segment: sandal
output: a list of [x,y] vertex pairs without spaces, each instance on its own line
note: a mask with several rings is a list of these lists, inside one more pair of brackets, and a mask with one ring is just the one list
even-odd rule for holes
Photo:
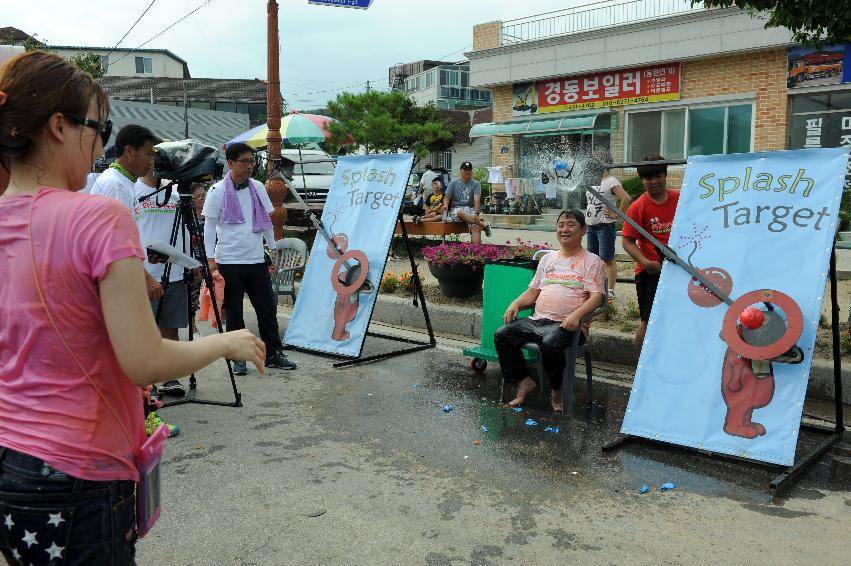
[[414,216],[414,217],[413,221],[415,225],[417,225],[421,224],[421,217],[419,216]]
[[608,289],[608,304],[614,304],[615,300],[615,293],[613,289]]

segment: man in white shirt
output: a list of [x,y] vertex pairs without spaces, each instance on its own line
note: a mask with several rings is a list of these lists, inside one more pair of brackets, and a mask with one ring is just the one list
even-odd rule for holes
[[[245,328],[243,316],[243,298],[247,293],[257,316],[260,336],[266,346],[266,367],[290,370],[298,367],[285,356],[276,317],[277,303],[273,293],[269,271],[265,263],[263,244],[264,237],[269,244],[274,244],[274,233],[269,216],[274,209],[264,186],[250,177],[254,163],[253,152],[249,146],[240,143],[227,146],[226,155],[229,171],[223,180],[215,184],[208,192],[203,210],[205,221],[204,241],[210,271],[218,270],[225,281],[224,301],[227,332]],[[248,371],[244,360],[234,360],[234,374],[245,375]]]
[[[139,177],[146,175],[153,170],[155,152],[154,145],[161,141],[148,129],[138,125],[129,124],[123,127],[117,134],[114,146],[116,159],[104,172],[99,175],[89,194],[111,197],[124,203],[134,214],[137,224],[141,218],[142,210],[136,194],[136,182]],[[145,270],[146,289],[150,300],[159,300],[163,295],[163,289],[159,281],[152,276]],[[155,410],[146,404],[146,425],[149,436],[157,428],[164,423]],[[175,425],[167,424],[170,437],[178,435],[181,430]],[[144,236],[140,236],[140,240],[144,244]]]
[[[166,202],[166,191],[155,194],[158,182],[152,170],[147,175],[138,178],[135,185],[137,201],[143,199],[140,203],[140,213],[137,217],[136,222],[144,250],[150,244],[157,242],[169,244],[179,202],[179,196],[174,186]],[[144,263],[144,268],[148,275],[159,283],[163,289],[162,298],[150,300],[152,310],[155,317],[159,314],[157,322],[162,338],[179,341],[179,329],[188,327],[189,319],[189,308],[187,286],[184,280],[184,268],[172,264],[167,282],[163,281],[166,263],[151,263],[147,258]],[[183,396],[186,391],[183,385],[177,380],[169,380],[158,387],[159,393]],[[177,249],[189,254],[191,249],[188,231],[184,230],[178,232],[178,237],[174,245]]]
[[431,189],[433,179],[440,176],[437,172],[433,171],[431,164],[426,164],[424,173],[422,174],[419,185],[420,185],[420,190],[424,200],[426,199],[434,193]]
[[[131,124],[123,127],[116,136],[115,144],[116,160],[104,172],[99,175],[89,194],[113,197],[123,203],[133,212],[138,223],[141,213],[141,207],[137,200],[135,184],[138,178],[147,174],[153,167],[155,151],[153,146],[160,141],[148,128]],[[146,273],[146,283],[149,299],[159,299],[163,292],[160,282]]]

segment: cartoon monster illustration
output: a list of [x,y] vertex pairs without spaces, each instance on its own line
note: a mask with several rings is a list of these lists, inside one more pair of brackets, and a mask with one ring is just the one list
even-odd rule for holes
[[[800,310],[791,298],[781,292],[765,289],[748,292],[731,304],[724,319],[721,337],[728,345],[723,360],[721,376],[721,393],[727,408],[723,429],[726,434],[749,439],[753,439],[766,434],[765,426],[752,420],[754,410],[768,406],[773,398],[775,387],[774,374],[772,362],[799,363],[804,357],[795,343],[800,336],[802,321]],[[707,237],[708,226],[701,230],[694,226],[693,234],[681,237],[679,247],[693,246],[687,262],[693,269],[729,297],[733,288],[733,279],[726,270],[716,267],[699,269],[692,264],[692,258]],[[701,308],[711,308],[722,304],[722,300],[693,276],[689,282],[687,294],[692,303]],[[776,306],[783,310],[789,320],[784,320],[776,311]],[[765,311],[752,306],[759,303],[765,304]]]
[[350,339],[350,335],[345,326],[355,319],[360,305],[359,297],[361,292],[370,292],[374,286],[367,279],[369,268],[367,256],[362,250],[348,250],[349,239],[346,233],[333,233],[333,228],[340,211],[335,211],[331,225],[332,235],[331,241],[326,248],[326,253],[329,258],[336,261],[331,271],[331,284],[337,294],[334,309],[334,326],[331,337],[334,341],[344,341]]
[[[744,358],[728,347],[725,354],[722,371],[721,390],[727,409],[723,430],[730,435],[751,439],[764,435],[767,431],[763,425],[752,421],[753,410],[767,406],[771,402],[775,388],[773,369],[770,362],[759,360],[751,360]],[[761,371],[758,373],[754,371],[755,367]]]

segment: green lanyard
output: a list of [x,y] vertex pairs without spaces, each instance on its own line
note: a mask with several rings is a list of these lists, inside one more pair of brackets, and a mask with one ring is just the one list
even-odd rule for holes
[[138,178],[131,173],[119,163],[116,161],[109,165],[109,168],[114,169],[130,180],[135,183]]

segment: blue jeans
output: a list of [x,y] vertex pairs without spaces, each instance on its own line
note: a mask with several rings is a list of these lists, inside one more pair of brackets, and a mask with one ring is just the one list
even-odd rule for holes
[[39,565],[55,564],[72,565],[134,565],[136,536],[135,497],[135,481],[91,481],[76,479],[54,469],[39,459],[0,446],[0,551],[10,565],[32,564]]
[[599,256],[602,260],[607,261],[613,260],[615,256],[615,245],[616,233],[615,222],[592,225],[587,226],[587,250]]

